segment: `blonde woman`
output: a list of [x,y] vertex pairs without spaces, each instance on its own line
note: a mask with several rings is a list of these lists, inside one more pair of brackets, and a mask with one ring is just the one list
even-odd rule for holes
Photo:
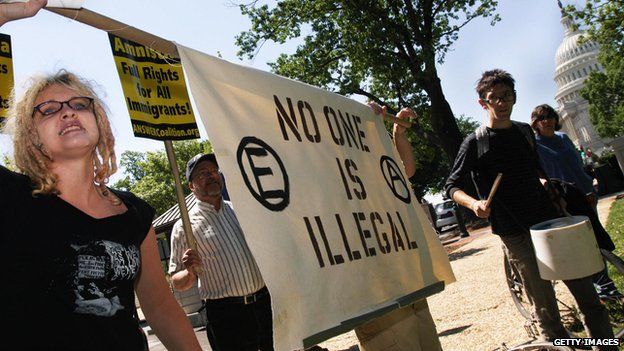
[[155,211],[146,203],[130,193],[113,190],[106,186],[109,178],[116,170],[114,142],[105,107],[88,82],[67,71],[61,71],[53,75],[35,78],[23,95],[12,103],[6,130],[13,134],[15,164],[22,173],[16,173],[0,166],[0,241],[3,254],[4,274],[0,314],[4,328],[0,339],[4,348],[24,350],[143,350],[146,346],[144,335],[139,327],[134,302],[135,292],[149,324],[169,350],[201,350],[187,317],[173,297],[165,280],[157,250],[154,229],[150,226]]

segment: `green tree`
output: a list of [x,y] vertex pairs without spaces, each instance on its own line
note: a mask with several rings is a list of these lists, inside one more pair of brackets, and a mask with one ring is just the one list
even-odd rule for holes
[[[146,201],[156,209],[156,215],[160,215],[176,203],[175,185],[170,167],[165,151],[146,152],[126,151],[121,154],[120,164],[124,172],[125,177],[114,184],[114,188],[130,191]],[[209,141],[186,140],[188,141],[173,141],[174,152],[180,173],[185,196],[189,194],[189,188],[183,185],[186,183],[185,176],[186,163],[190,158],[199,153],[213,151]]]
[[[433,147],[411,130],[408,130],[408,137],[413,148],[413,152],[415,156],[417,170],[415,174],[415,180],[414,189],[417,196],[421,198],[428,192],[437,193],[443,190],[443,186],[450,172],[451,163],[447,157],[437,147]],[[462,139],[474,131],[480,124],[476,121],[468,117],[462,115],[456,119]],[[387,128],[391,128],[390,123]]]
[[598,134],[602,137],[613,137],[624,136],[624,0],[586,0],[585,5],[579,8],[570,5],[566,9],[578,24],[587,26],[587,35],[586,40],[591,40],[601,45],[598,60],[604,70],[603,72],[592,71],[580,93],[589,103],[589,110],[590,118]]
[[2,154],[2,165],[10,170],[15,171],[17,170],[17,168],[14,161],[10,156],[6,154]]
[[479,17],[490,18],[493,25],[500,18],[494,13],[497,0],[468,0],[448,1],[444,0],[398,1],[374,0],[281,0],[272,9],[267,5],[260,6],[257,1],[240,6],[241,11],[251,19],[251,29],[237,36],[237,44],[240,48],[239,55],[253,58],[266,41],[282,43],[292,39],[302,39],[301,43],[294,54],[283,54],[270,65],[274,72],[345,95],[359,95],[390,107],[391,111],[403,106],[410,106],[419,109],[423,118],[415,129],[417,136],[433,148],[441,148],[450,160],[455,158],[461,144],[462,136],[450,106],[444,95],[436,65],[444,62],[445,55],[465,25]]

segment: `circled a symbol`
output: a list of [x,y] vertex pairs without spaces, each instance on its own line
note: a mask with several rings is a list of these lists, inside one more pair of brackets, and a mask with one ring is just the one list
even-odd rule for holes
[[409,204],[411,201],[410,187],[408,185],[403,175],[399,166],[391,157],[385,155],[380,158],[380,167],[385,180],[388,186],[397,198],[405,203]]

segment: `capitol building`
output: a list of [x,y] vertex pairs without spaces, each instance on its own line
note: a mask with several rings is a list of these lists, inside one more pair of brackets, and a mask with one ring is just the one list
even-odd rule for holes
[[583,35],[583,31],[575,30],[571,19],[562,12],[561,22],[564,27],[564,38],[556,52],[556,68],[554,79],[558,88],[555,98],[558,105],[558,111],[561,118],[562,132],[566,133],[578,148],[582,146],[585,150],[589,148],[595,153],[599,154],[610,140],[600,138],[594,129],[589,117],[589,103],[580,95],[580,91],[583,87],[584,83],[591,71],[603,71],[597,59],[600,46],[596,43],[587,40],[581,44],[579,41]]

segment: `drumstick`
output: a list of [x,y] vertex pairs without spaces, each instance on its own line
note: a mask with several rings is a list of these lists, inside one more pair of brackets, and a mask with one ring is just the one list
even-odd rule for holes
[[491,202],[493,199],[494,195],[496,192],[500,184],[501,179],[503,174],[502,173],[498,173],[496,178],[494,182],[491,190],[485,204],[486,208],[487,208],[490,206]]

